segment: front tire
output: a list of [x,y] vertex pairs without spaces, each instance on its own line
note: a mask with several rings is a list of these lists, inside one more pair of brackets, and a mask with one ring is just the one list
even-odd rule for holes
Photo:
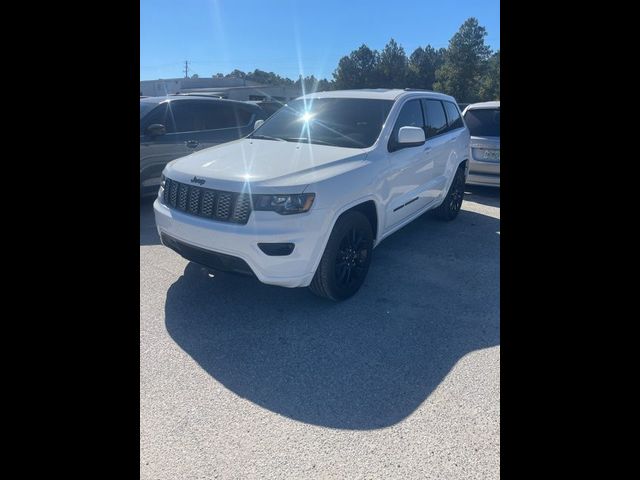
[[464,196],[465,178],[464,164],[457,168],[457,170],[451,185],[444,200],[441,205],[434,209],[434,214],[439,220],[450,221],[456,218],[461,208]]
[[336,301],[344,300],[354,295],[363,284],[369,269],[373,247],[373,233],[370,223],[365,215],[357,211],[349,211],[342,215],[336,223],[331,234],[317,270],[309,287],[314,294]]

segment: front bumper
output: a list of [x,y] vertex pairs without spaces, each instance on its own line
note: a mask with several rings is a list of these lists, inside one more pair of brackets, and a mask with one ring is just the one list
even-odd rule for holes
[[[154,203],[154,210],[157,228],[161,240],[163,235],[187,245],[187,249],[173,248],[169,241],[165,244],[188,259],[217,269],[208,261],[217,254],[234,257],[244,262],[261,282],[286,287],[302,287],[310,284],[325,247],[330,231],[330,217],[327,210],[315,209],[303,214],[283,216],[274,212],[252,211],[246,225],[240,225],[197,217],[168,207],[157,198]],[[295,243],[292,254],[282,256],[271,256],[266,254],[258,247],[258,243]],[[190,254],[183,254],[188,250]]]
[[240,258],[199,248],[180,241],[162,232],[161,240],[162,244],[178,253],[186,259],[211,268],[215,270],[242,274],[245,275],[254,275],[249,266]]

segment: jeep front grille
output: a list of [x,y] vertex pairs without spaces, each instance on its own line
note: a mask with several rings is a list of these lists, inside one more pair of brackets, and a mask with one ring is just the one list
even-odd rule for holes
[[166,178],[164,188],[163,202],[170,207],[195,216],[216,220],[241,224],[246,224],[251,212],[251,203],[249,194],[244,194],[210,189],[179,182]]

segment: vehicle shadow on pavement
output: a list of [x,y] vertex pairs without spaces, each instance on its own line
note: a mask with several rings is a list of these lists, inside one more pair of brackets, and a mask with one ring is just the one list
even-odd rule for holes
[[470,201],[489,206],[496,207],[500,207],[500,188],[475,185],[465,185],[465,200]]
[[374,252],[373,262],[365,285],[352,299],[336,304],[316,297],[305,289],[287,289],[264,285],[251,278],[217,273],[212,277],[200,266],[190,262],[183,274],[168,290],[165,308],[166,328],[173,339],[211,376],[236,394],[269,410],[299,421],[332,428],[365,430],[388,427],[408,417],[436,388],[458,360],[468,352],[499,345],[499,219],[463,210],[454,222],[443,223],[425,215],[385,240]]
[[140,246],[159,245],[161,244],[159,237],[158,237],[153,209],[153,203],[156,197],[148,198],[140,198]]

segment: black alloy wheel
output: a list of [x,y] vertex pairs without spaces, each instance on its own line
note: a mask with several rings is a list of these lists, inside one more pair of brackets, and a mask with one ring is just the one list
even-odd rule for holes
[[455,219],[461,209],[464,197],[465,177],[464,165],[461,165],[457,171],[447,194],[442,204],[435,209],[434,208],[434,213],[437,218],[448,221]]
[[371,225],[365,215],[358,211],[353,210],[345,213],[338,219],[333,229],[319,265],[309,288],[314,294],[336,301],[348,298],[355,294],[363,284],[370,266],[374,239]]

